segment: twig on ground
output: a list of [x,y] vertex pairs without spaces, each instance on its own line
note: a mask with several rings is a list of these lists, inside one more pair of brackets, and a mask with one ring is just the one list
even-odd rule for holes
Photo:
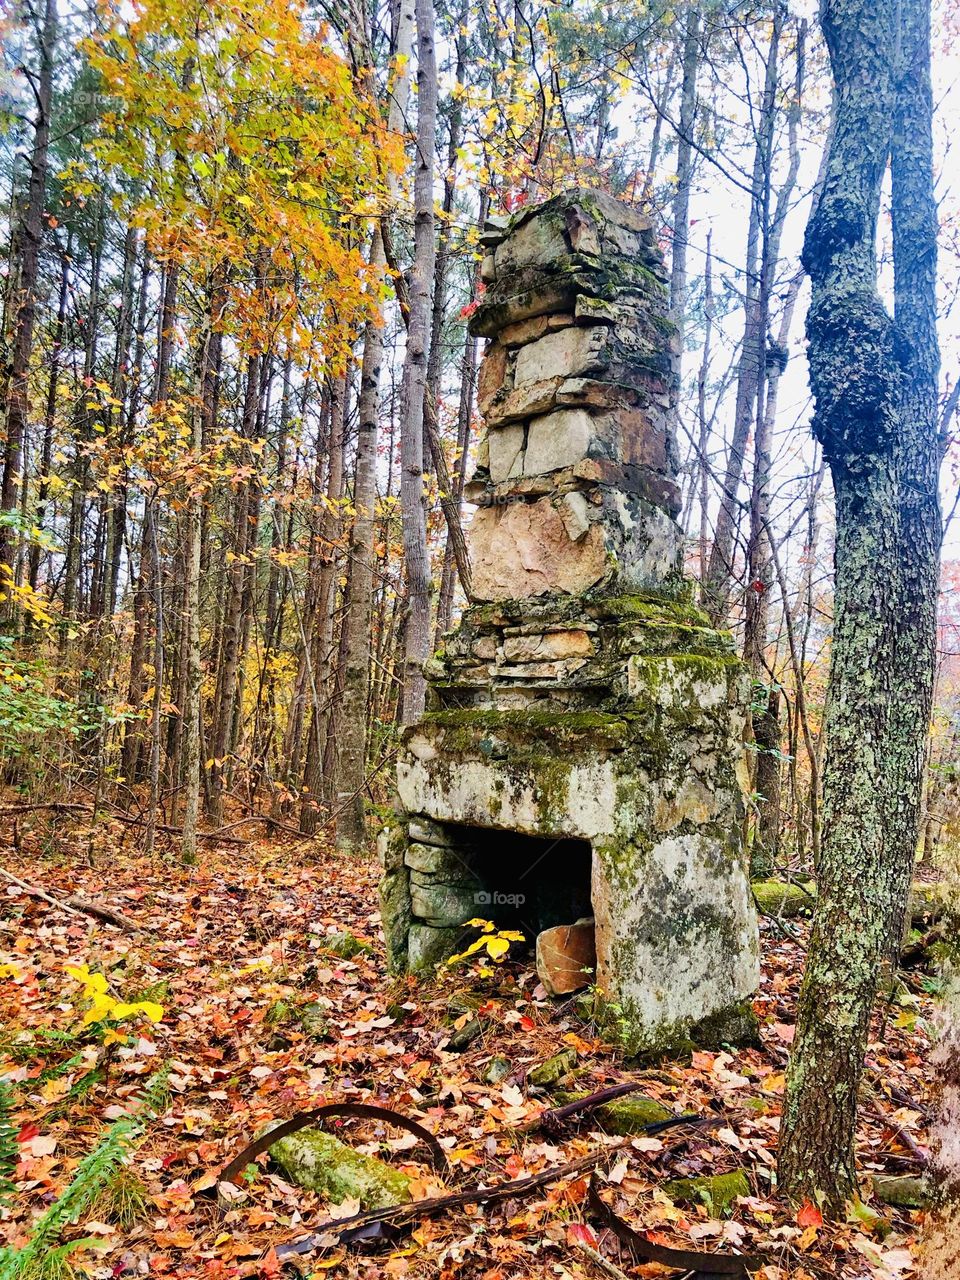
[[135,934],[141,932],[140,926],[125,916],[101,904],[76,896],[60,898],[22,880],[4,868],[0,868],[0,874],[28,894],[72,914],[81,914],[91,916],[113,926]]

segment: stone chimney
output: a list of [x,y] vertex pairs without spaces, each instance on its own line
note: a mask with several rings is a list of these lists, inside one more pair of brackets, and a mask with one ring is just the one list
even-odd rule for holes
[[471,331],[491,339],[479,371],[478,399],[488,430],[467,496],[481,507],[470,530],[476,600],[490,600],[607,590],[641,590],[679,586],[681,549],[674,427],[676,387],[674,327],[667,316],[666,276],[649,218],[599,192],[574,191],[516,214],[504,228],[490,227],[483,233],[485,291],[471,322]]
[[488,428],[467,493],[477,508],[469,528],[475,599],[429,666],[429,711],[406,735],[396,775],[403,815],[381,838],[383,917],[391,966],[421,972],[460,947],[475,916],[521,932],[537,950],[538,971],[548,991],[570,991],[572,972],[585,967],[617,1013],[616,1031],[632,1049],[656,1048],[736,1012],[757,985],[757,933],[741,841],[743,802],[738,779],[750,684],[727,635],[712,630],[683,579],[674,431],[676,388],[675,330],[667,314],[666,275],[648,217],[606,195],[577,189],[522,211],[484,230],[483,295],[471,319],[472,331],[490,339],[479,374],[479,406]]

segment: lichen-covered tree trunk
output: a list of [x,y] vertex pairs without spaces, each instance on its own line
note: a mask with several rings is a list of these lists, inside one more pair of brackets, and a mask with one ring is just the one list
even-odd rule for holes
[[[854,1151],[857,1093],[881,965],[899,939],[917,841],[922,770],[932,691],[940,530],[937,479],[940,454],[936,409],[938,361],[935,321],[936,226],[930,142],[929,0],[829,0],[820,12],[836,86],[836,118],[823,194],[808,226],[803,258],[813,286],[807,323],[811,381],[816,400],[814,429],[830,466],[836,495],[835,612],[818,896],[790,1066],[780,1152],[780,1186],[794,1200],[822,1193],[824,1206],[836,1212],[855,1188]],[[877,292],[876,225],[888,156],[892,171],[895,290],[895,315],[889,316]]]

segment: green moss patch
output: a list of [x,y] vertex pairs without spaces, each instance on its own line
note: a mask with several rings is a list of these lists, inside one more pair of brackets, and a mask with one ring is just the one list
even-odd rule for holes
[[281,1139],[270,1148],[270,1154],[288,1180],[297,1185],[316,1192],[335,1204],[356,1198],[364,1209],[391,1207],[411,1200],[410,1180],[406,1175],[375,1158],[361,1154],[332,1136],[317,1129],[306,1129]]
[[748,1178],[744,1170],[739,1169],[723,1174],[676,1179],[664,1184],[663,1190],[673,1200],[680,1203],[704,1203],[712,1218],[728,1216],[739,1196],[749,1196],[751,1192]]
[[758,909],[764,915],[791,918],[811,914],[815,903],[816,886],[812,881],[804,885],[770,880],[752,882],[752,888]]

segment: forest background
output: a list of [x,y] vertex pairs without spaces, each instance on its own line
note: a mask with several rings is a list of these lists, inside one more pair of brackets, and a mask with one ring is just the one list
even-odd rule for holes
[[[361,842],[363,812],[384,803],[398,723],[414,716],[423,696],[419,664],[452,623],[469,587],[462,492],[480,427],[476,406],[477,343],[464,330],[477,290],[481,223],[577,181],[650,206],[671,266],[671,301],[682,322],[681,482],[689,567],[708,613],[734,630],[755,677],[754,857],[804,860],[817,850],[821,734],[832,612],[830,480],[812,435],[802,336],[807,287],[797,259],[830,123],[829,71],[814,16],[801,5],[438,4],[435,67],[416,66],[413,5],[157,4],[60,7],[50,0],[7,17],[3,168],[5,443],[0,528],[4,588],[0,743],[8,778],[35,800],[66,795],[120,811],[147,833],[182,833],[182,856],[195,858],[197,835],[255,815],[308,833],[326,827],[346,846]],[[940,656],[923,833],[930,851],[956,821],[958,567],[956,563],[956,190],[950,176],[957,15],[945,4],[935,13],[934,60],[941,251],[942,429],[950,438],[944,475],[947,538],[940,607]],[[433,281],[423,415],[418,412],[418,351],[406,343],[405,281],[429,251]],[[417,168],[436,205],[417,205]],[[406,577],[410,557],[429,571]]]

